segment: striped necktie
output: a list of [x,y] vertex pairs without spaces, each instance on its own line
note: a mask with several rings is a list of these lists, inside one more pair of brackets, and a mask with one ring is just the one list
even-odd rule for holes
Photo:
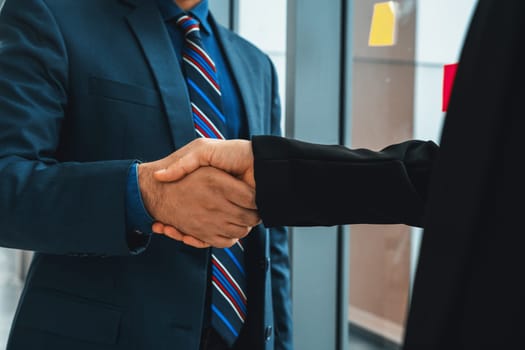
[[[195,128],[198,135],[202,137],[224,139],[225,124],[226,120],[222,112],[221,93],[217,78],[217,71],[213,61],[204,49],[201,38],[199,22],[187,14],[177,18],[176,25],[184,32],[185,40],[182,52],[182,63],[187,83]],[[212,272],[211,281],[211,324],[231,348],[234,344],[245,321],[247,312],[246,283],[246,273],[244,269],[244,248],[240,242],[229,248],[222,249],[216,248],[211,248],[211,268]]]

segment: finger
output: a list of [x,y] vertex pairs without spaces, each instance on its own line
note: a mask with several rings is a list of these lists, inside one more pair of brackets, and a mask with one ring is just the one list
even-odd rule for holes
[[154,222],[152,225],[152,230],[154,233],[163,234],[165,225],[160,222]]
[[252,227],[256,226],[261,223],[261,218],[256,210],[246,209],[235,206],[231,209],[230,213],[232,220],[228,221],[232,224],[244,227]]
[[227,193],[227,198],[233,203],[241,207],[248,209],[257,210],[256,199],[256,193],[254,188],[244,182],[244,181],[233,178],[235,182],[234,185],[235,186],[232,190]]
[[241,224],[244,226],[253,227],[259,225],[262,221],[260,217],[258,212],[254,210],[243,210],[240,214],[239,221],[243,223]]
[[254,174],[254,170],[253,165],[247,169],[244,173],[240,175],[240,179],[246,183],[251,187],[255,189],[256,189],[256,184]]
[[211,245],[196,238],[192,236],[188,235],[184,235],[182,240],[184,244],[197,248],[201,249],[210,247]]
[[[247,227],[252,227],[256,226],[261,223],[261,219],[257,210],[243,208],[227,200],[223,200],[221,204],[220,210],[216,210],[217,215],[221,215],[223,219],[226,223],[246,228]],[[224,226],[222,232],[228,233],[230,229],[228,225],[225,231]]]
[[153,174],[158,181],[165,182],[171,182],[179,180],[196,170],[200,167],[209,165],[210,150],[209,146],[217,140],[198,138],[178,151],[174,153],[174,157],[178,154],[181,155],[172,162],[167,168],[159,170]]
[[238,242],[238,239],[233,239],[221,236],[219,236],[214,238],[213,242],[210,242],[210,243],[213,247],[220,248],[229,248],[231,247]]
[[226,224],[224,228],[224,232],[222,236],[233,239],[241,239],[248,235],[250,231],[251,231],[253,227],[251,226],[240,226],[235,224],[229,223],[231,224]]
[[163,234],[175,240],[182,242],[184,239],[185,234],[173,227],[168,225],[165,225],[163,232]]
[[172,182],[177,181],[183,178],[187,175],[198,169],[201,165],[197,154],[192,153],[190,154],[178,159],[173,163],[166,168],[159,170],[154,173],[154,178],[161,182]]
[[217,172],[215,176],[217,182],[220,182],[223,194],[227,200],[240,207],[253,210],[257,210],[257,206],[255,200],[255,189],[249,185],[245,182],[225,172]]
[[184,233],[172,226],[166,225],[161,224],[163,223],[157,223],[159,227],[162,226],[162,232],[169,237],[182,242],[188,245],[192,246],[196,248],[205,248],[210,247],[210,245],[196,238],[191,236]]

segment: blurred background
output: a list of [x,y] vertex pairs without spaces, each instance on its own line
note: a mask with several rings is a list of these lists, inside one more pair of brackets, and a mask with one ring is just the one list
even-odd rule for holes
[[[210,0],[212,11],[221,22],[254,43],[271,57],[278,71],[283,108],[283,130],[287,136],[314,142],[380,149],[389,144],[412,138],[438,141],[444,115],[442,110],[443,66],[458,61],[462,45],[476,2],[472,0],[397,0],[396,24],[397,40],[390,46],[370,47],[368,43],[374,7],[380,1],[366,0],[331,0],[322,2],[311,0]],[[344,350],[398,349],[401,344],[422,233],[420,229],[399,225],[354,225],[350,226],[290,229],[295,340],[296,349],[305,350],[333,349]],[[32,253],[0,248],[0,349],[4,349],[10,325]]]

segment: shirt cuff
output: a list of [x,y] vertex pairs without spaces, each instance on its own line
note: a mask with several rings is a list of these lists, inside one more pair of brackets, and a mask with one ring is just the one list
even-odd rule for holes
[[151,227],[154,221],[154,220],[147,211],[144,205],[138,181],[138,162],[134,162],[130,167],[128,175],[126,199],[126,218],[127,238],[129,247],[132,254],[138,254],[145,250],[151,237],[152,232]]

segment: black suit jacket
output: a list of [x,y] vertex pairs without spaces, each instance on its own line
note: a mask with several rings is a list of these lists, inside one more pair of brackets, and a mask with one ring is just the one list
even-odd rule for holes
[[524,212],[525,184],[523,134],[525,130],[525,119],[523,110],[525,69],[525,2],[520,0],[479,0],[462,53],[438,152],[435,144],[412,141],[389,147],[381,152],[345,149],[340,146],[321,146],[270,137],[258,137],[253,139],[257,188],[257,203],[265,225],[326,225],[360,223],[402,223],[424,227],[424,235],[405,336],[404,350],[493,349],[524,349],[525,309],[525,285],[523,281],[523,249],[525,245]]
[[428,182],[438,147],[433,141],[410,141],[390,146],[378,152],[365,149],[350,149],[337,145],[320,145],[274,136],[254,136],[252,140],[255,159],[255,178],[257,185],[257,204],[265,226],[287,225],[292,226],[306,226],[366,223],[383,224],[402,223],[415,226],[422,226],[427,195]]

